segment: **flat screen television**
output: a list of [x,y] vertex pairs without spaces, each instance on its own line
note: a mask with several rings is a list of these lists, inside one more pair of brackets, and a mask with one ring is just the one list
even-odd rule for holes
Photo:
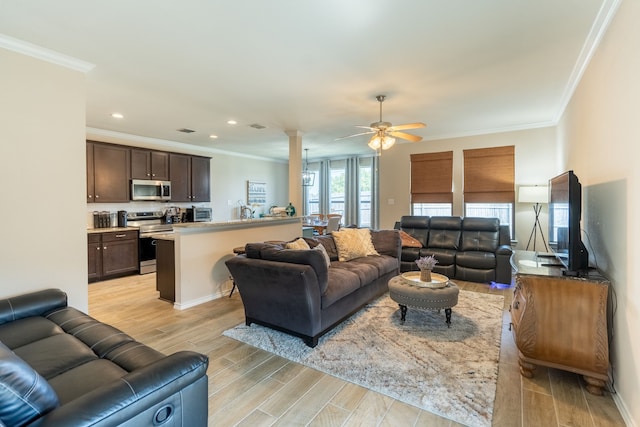
[[588,252],[581,239],[581,210],[582,188],[577,176],[571,170],[549,180],[549,239],[551,248],[558,259],[566,269],[562,272],[566,275],[580,276],[586,273],[588,269]]

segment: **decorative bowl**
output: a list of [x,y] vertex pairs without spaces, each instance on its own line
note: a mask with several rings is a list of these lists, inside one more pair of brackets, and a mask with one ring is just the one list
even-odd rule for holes
[[425,282],[420,280],[420,271],[412,271],[410,272],[406,272],[401,275],[402,279],[408,284],[413,286],[431,288],[435,289],[447,287],[449,280],[449,278],[443,275],[431,272],[431,282]]

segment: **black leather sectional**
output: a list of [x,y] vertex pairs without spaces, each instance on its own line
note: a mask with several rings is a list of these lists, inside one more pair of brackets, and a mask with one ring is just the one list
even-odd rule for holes
[[207,426],[208,379],[206,373],[209,358],[199,353],[184,351],[167,356],[137,341],[120,331],[68,306],[66,294],[57,288],[40,291],[0,300],[0,426]]
[[498,218],[449,217],[403,216],[394,228],[404,231],[422,243],[422,248],[403,247],[401,253],[401,272],[419,270],[415,262],[419,257],[433,255],[439,260],[433,271],[454,279],[488,283],[493,282],[510,284],[512,279],[510,259],[512,253],[508,226],[501,225]]

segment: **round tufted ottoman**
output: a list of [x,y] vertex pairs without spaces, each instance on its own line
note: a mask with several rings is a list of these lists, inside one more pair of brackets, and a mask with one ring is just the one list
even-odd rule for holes
[[401,320],[405,321],[407,309],[408,306],[425,309],[437,310],[444,309],[446,317],[446,323],[450,328],[452,307],[458,304],[459,289],[455,283],[448,281],[446,287],[436,289],[427,287],[422,287],[409,284],[400,276],[397,276],[389,280],[388,286],[391,299],[399,304],[401,311]]

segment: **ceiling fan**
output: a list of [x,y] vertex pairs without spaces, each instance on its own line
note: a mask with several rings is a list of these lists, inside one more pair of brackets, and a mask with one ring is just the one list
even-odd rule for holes
[[373,135],[367,145],[374,150],[386,150],[390,148],[395,144],[396,138],[399,138],[413,142],[418,142],[422,140],[422,137],[399,131],[427,127],[424,123],[419,122],[404,124],[394,126],[389,122],[382,121],[382,104],[386,97],[385,95],[377,95],[376,97],[380,106],[380,118],[378,122],[371,123],[369,126],[355,126],[358,128],[368,129],[367,131],[343,137],[337,139],[342,139],[371,134]]

